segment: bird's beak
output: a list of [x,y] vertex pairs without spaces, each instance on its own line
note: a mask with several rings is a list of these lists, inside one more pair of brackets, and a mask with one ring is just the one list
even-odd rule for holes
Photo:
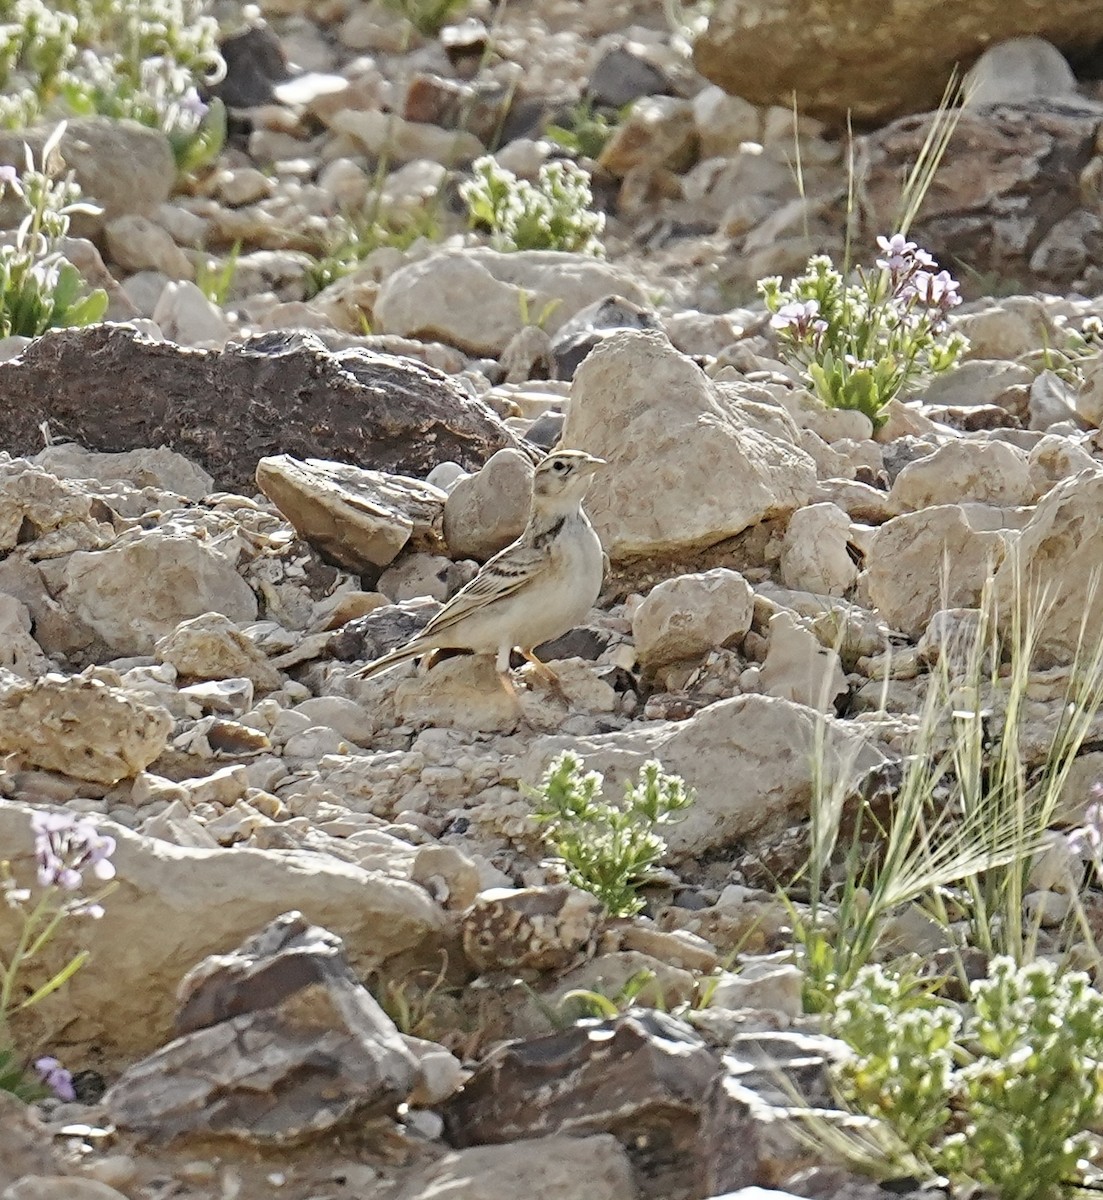
[[601,467],[608,464],[606,460],[590,455],[586,455],[585,462],[587,473],[592,474],[596,472]]

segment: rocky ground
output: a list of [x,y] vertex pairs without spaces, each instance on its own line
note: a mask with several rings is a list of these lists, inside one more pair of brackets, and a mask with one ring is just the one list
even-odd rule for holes
[[[800,865],[816,748],[863,779],[896,762],[923,700],[926,665],[990,590],[1006,602],[1024,577],[1046,579],[1051,600],[1025,720],[1027,765],[1054,727],[1103,554],[1103,361],[1091,342],[1103,256],[1098,197],[1103,117],[1092,83],[1013,76],[1001,104],[967,110],[912,235],[960,275],[971,298],[952,319],[971,344],[964,362],[873,425],[862,413],[824,409],[781,360],[753,282],[842,247],[846,208],[845,90],[793,125],[784,75],[747,99],[726,93],[707,40],[694,53],[661,4],[641,0],[472,4],[474,23],[425,39],[380,3],[268,1],[250,29],[228,4],[230,141],[215,167],[181,190],[159,133],[93,118],[71,122],[61,149],[104,212],[75,232],[67,253],[110,296],[109,323],[4,342],[0,353],[0,845],[24,869],[33,810],[57,805],[92,817],[116,838],[118,883],[101,921],[66,924],[52,953],[91,950],[90,963],[18,1029],[78,1074],[78,1101],[2,1108],[0,1190],[5,1200],[504,1197],[692,1200],[766,1186],[839,1199],[884,1194],[828,1164],[785,1128],[779,1072],[830,1108],[824,1070],[837,1048],[801,1010],[801,978],[775,882]],[[586,504],[611,562],[602,597],[584,625],[538,651],[562,677],[562,697],[521,666],[518,710],[482,660],[459,657],[358,681],[356,667],[403,642],[523,526],[534,461],[557,442],[607,459]],[[638,917],[610,920],[546,858],[528,790],[564,748],[618,787],[654,756],[697,792]],[[607,257],[540,251],[499,253],[467,229],[453,181],[489,145],[523,178],[558,150],[540,135],[584,97],[627,112],[593,165]],[[929,128],[934,94],[889,104],[873,79],[862,114],[856,244],[891,231],[902,175]],[[374,249],[356,269],[318,291],[310,280],[339,212],[367,204],[381,160],[383,206],[409,220],[432,213],[433,236]],[[638,1007],[600,1026],[571,1025],[560,1001],[577,988],[620,999],[643,979]],[[1076,822],[1103,763],[1103,721],[1095,720],[1066,783],[1065,823]],[[218,304],[198,284],[238,246]],[[1053,873],[1038,880],[1033,905],[1063,912]],[[20,162],[25,133],[0,135],[0,161]],[[0,910],[0,945],[15,918]]]

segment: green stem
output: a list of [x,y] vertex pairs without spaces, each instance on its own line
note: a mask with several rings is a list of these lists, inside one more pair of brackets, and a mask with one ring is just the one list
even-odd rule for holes
[[31,957],[27,950],[34,930],[54,898],[55,888],[50,886],[29,915],[24,918],[23,925],[18,943],[7,968],[0,979],[0,1028],[6,1024],[16,978],[25,959]]

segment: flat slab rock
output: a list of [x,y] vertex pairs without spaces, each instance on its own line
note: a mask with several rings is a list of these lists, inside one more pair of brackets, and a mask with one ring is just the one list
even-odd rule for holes
[[222,489],[252,493],[258,460],[283,453],[302,458],[322,457],[401,475],[424,477],[435,465],[450,460],[475,470],[497,451],[520,443],[486,404],[468,394],[444,373],[417,361],[358,348],[334,353],[310,333],[268,333],[213,351],[198,351],[152,340],[125,324],[54,331],[35,340],[18,358],[0,366],[0,444],[16,456],[41,450],[44,421],[54,441],[73,441],[97,451],[115,451],[165,445],[203,466]]

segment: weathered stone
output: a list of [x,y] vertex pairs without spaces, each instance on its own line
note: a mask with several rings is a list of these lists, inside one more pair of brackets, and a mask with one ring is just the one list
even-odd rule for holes
[[285,455],[261,459],[256,468],[256,484],[304,539],[329,561],[357,572],[389,564],[405,546],[437,553],[443,548],[441,529],[445,493],[417,479],[316,459],[300,461]]
[[[1103,262],[1103,243],[1091,228],[1074,229],[1048,252],[1045,245],[1071,217],[1094,215],[1084,209],[1082,176],[1094,156],[1100,113],[1055,102],[1038,101],[1028,105],[1002,105],[963,112],[936,176],[908,233],[941,263],[955,263],[970,274],[1027,281],[1041,290],[1066,293],[1091,265]],[[930,132],[934,113],[901,119],[863,139],[861,184],[857,190],[869,230],[878,232],[893,226],[906,173]]]
[[141,703],[123,691],[91,678],[48,675],[30,683],[14,683],[0,692],[0,753],[17,754],[25,763],[82,779],[111,784],[142,771],[162,753],[174,725],[168,711]]
[[51,1174],[58,1166],[49,1134],[35,1110],[5,1091],[0,1093],[0,1189],[5,1189],[21,1176]]
[[450,553],[455,557],[483,562],[520,536],[526,526],[531,505],[533,465],[530,457],[516,450],[506,449],[497,452],[477,474],[459,479],[449,491],[444,507],[444,533]]
[[850,515],[834,503],[817,503],[798,509],[790,519],[783,542],[780,565],[782,582],[789,588],[834,596],[844,596],[857,580],[858,568],[851,550]]
[[152,488],[193,500],[200,500],[215,489],[212,477],[186,458],[164,447],[116,453],[99,453],[74,443],[56,442],[35,455],[33,462],[59,479],[76,480],[94,480],[100,485],[115,481],[128,483],[137,488]]
[[634,170],[654,171],[665,166],[674,171],[683,170],[691,164],[697,152],[696,127],[691,103],[687,100],[671,96],[649,96],[637,100],[615,126],[598,159],[599,165],[616,177],[622,177]]
[[250,680],[259,692],[275,690],[282,682],[280,675],[254,641],[242,632],[226,617],[219,613],[206,613],[182,623],[171,633],[157,642],[154,651],[159,661],[171,664],[182,677],[201,680],[226,680],[241,678]]
[[1037,36],[1014,37],[989,46],[969,71],[965,80],[964,103],[973,106],[1021,102],[1037,99],[1075,98],[1077,94],[1077,80],[1067,60],[1050,42]]
[[152,652],[158,639],[169,634],[183,621],[214,611],[239,624],[257,619],[257,597],[216,543],[162,530],[138,530],[120,539],[107,549],[96,552],[77,552],[58,562],[45,564],[50,591],[66,612],[97,636],[108,650],[118,655],[138,655]]
[[617,330],[632,329],[662,330],[664,325],[655,311],[619,295],[609,295],[581,309],[561,326],[551,344],[553,375],[557,380],[572,380],[578,366],[592,349]]
[[429,1166],[416,1170],[396,1195],[394,1200],[422,1200],[447,1196],[448,1200],[499,1200],[510,1195],[546,1196],[561,1200],[637,1200],[638,1195],[629,1158],[615,1138],[605,1133],[589,1137],[558,1136],[519,1140],[506,1145],[478,1146],[447,1154]]
[[377,587],[381,593],[396,604],[424,597],[443,603],[474,577],[477,565],[469,561],[455,562],[445,555],[421,553],[404,554],[379,577]]
[[190,971],[181,982],[174,1040],[144,1060],[129,1067],[107,1093],[103,1102],[115,1125],[168,1139],[187,1134],[229,1136],[256,1143],[292,1144],[320,1134],[356,1116],[390,1115],[407,1098],[418,1077],[417,1063],[392,1022],[350,970],[340,939],[322,928],[311,927],[297,911],[279,917],[231,953],[208,958]]
[[459,1146],[506,1142],[526,1137],[567,1133],[578,1135],[612,1132],[629,1143],[634,1133],[665,1125],[671,1140],[692,1140],[704,1092],[719,1072],[719,1062],[700,1037],[681,1022],[656,1011],[637,1010],[606,1021],[585,1021],[565,1031],[504,1045],[478,1066],[462,1092],[448,1103],[444,1113],[450,1141]]
[[602,911],[600,903],[590,894],[566,885],[551,885],[542,887],[515,889],[500,888],[481,893],[463,916],[461,926],[465,955],[479,971],[526,969],[543,971],[564,969],[593,954]]
[[24,679],[38,678],[49,670],[50,664],[38,642],[31,635],[32,621],[29,608],[14,596],[0,591],[0,668],[4,668]]
[[838,654],[833,648],[823,645],[812,631],[801,624],[791,611],[781,610],[770,618],[767,654],[759,676],[761,688],[765,694],[796,702],[826,712],[833,712],[836,698],[847,690],[847,685]]
[[218,351],[183,350],[170,343],[150,342],[128,326],[99,325],[47,333],[30,345],[17,360],[0,365],[0,385],[7,400],[0,412],[0,442],[16,453],[37,451],[41,444],[40,424],[48,420],[52,434],[100,450],[166,445],[203,466],[221,486],[252,493],[258,460],[281,453],[304,459],[318,455],[398,474],[423,477],[436,463],[453,459],[466,468],[478,467],[495,451],[518,442],[491,410],[442,373],[413,360],[354,348],[331,354],[313,333],[263,334]]
[[21,459],[0,462],[0,553],[6,554],[19,545],[28,546],[25,552],[33,559],[53,558],[76,550],[96,549],[110,544],[114,536],[109,510],[103,504],[95,505],[92,494],[73,483],[61,480],[41,468]]
[[870,541],[863,578],[873,605],[891,627],[918,638],[934,612],[943,607],[974,607],[984,583],[1004,554],[1007,547],[1001,533],[976,531],[970,524],[963,509],[957,505],[943,505],[896,517],[881,527]]
[[1006,621],[1015,609],[1012,599],[1016,593],[1037,599],[1044,597],[1046,607],[1044,620],[1039,622],[1037,651],[1055,662],[1067,663],[1078,651],[1090,659],[1093,647],[1090,623],[1087,645],[1082,645],[1085,615],[1099,610],[1099,565],[1103,558],[1103,471],[1095,468],[1058,483],[1039,502],[1031,518],[1018,537],[1014,553],[1006,557],[996,573],[995,588],[996,605]]
[[[948,12],[938,21],[917,20],[914,10],[903,9],[887,14],[862,0],[818,0],[811,5],[793,0],[723,0],[711,13],[707,29],[695,40],[694,63],[705,77],[757,105],[778,105],[843,125],[849,116],[858,123],[877,122],[903,113],[934,110],[955,66],[968,65],[989,45],[1022,35],[1041,35],[1064,51],[1089,50],[1103,37],[1103,16],[1091,0],[1074,0],[1058,9],[1040,9],[1028,0],[981,0]],[[862,70],[853,70],[855,31],[861,30]]]
[[739,573],[726,568],[716,568],[707,572],[679,576],[656,585],[637,608],[632,619],[632,632],[640,662],[649,670],[680,660],[697,658],[741,638],[750,628],[753,615],[754,591]]
[[816,485],[813,461],[795,444],[800,436],[782,409],[770,409],[768,424],[762,406],[743,402],[738,392],[713,384],[691,360],[673,349],[663,334],[650,332],[618,332],[590,353],[576,373],[563,441],[606,459],[609,465],[595,476],[586,506],[610,558],[616,561],[652,555],[674,555],[706,547],[736,534],[768,517],[785,515],[809,500]]
[[951,441],[932,454],[907,464],[898,475],[890,492],[890,500],[901,511],[915,511],[939,505],[958,504],[968,501],[1007,506],[1028,504],[1034,497],[1034,489],[1025,453],[1002,441],[981,442]]
[[[113,826],[105,827],[118,842],[113,859],[121,887],[105,900],[102,920],[66,923],[53,938],[42,963],[45,970],[61,968],[80,949],[110,969],[80,971],[68,982],[65,1029],[49,1029],[49,1042],[67,1062],[79,1062],[78,1048],[97,1046],[96,1066],[134,1060],[155,1050],[171,1036],[174,992],[187,969],[207,955],[226,953],[252,932],[291,908],[342,937],[351,967],[362,975],[397,954],[412,950],[442,929],[444,915],[419,886],[317,852],[287,849],[275,852],[240,846],[229,849],[188,849]],[[31,877],[33,855],[29,805],[0,800],[0,840],[20,879]],[[0,945],[15,935],[17,916],[5,906],[0,913]],[[31,1019],[51,1020],[47,1005],[31,1010]]]
[[[97,234],[106,222],[129,212],[149,216],[167,199],[177,179],[176,164],[168,138],[160,131],[130,120],[92,117],[69,121],[58,148],[65,167],[72,170],[86,200],[104,209],[98,216],[80,215],[74,222],[74,231],[88,237]],[[0,162],[22,170],[25,164],[25,144],[30,147],[37,163],[41,163],[42,148],[55,129],[52,125],[25,130],[4,131],[0,136]],[[18,223],[26,212],[22,205],[6,202],[0,212],[0,227],[8,228]]]
[[[649,758],[657,758],[668,772],[680,775],[696,793],[696,799],[681,819],[664,830],[671,856],[676,860],[787,827],[805,813],[811,797],[812,753],[821,753],[825,770],[841,769],[857,778],[884,761],[882,754],[844,723],[784,700],[756,695],[742,695],[704,707],[687,720],[655,722],[621,732],[584,738],[561,735],[538,740],[515,767],[518,779],[536,785],[549,763],[565,749],[581,755],[587,767],[605,775],[605,788],[616,791],[635,778],[641,765]],[[822,751],[814,751],[817,725],[824,723]]]
[[404,644],[417,634],[442,607],[440,602],[426,597],[378,607],[364,615],[353,618],[331,636],[328,643],[329,652],[343,661],[361,660],[371,661]]
[[127,1200],[124,1194],[113,1187],[95,1180],[69,1176],[53,1175],[47,1176],[29,1175],[19,1180],[5,1189],[0,1200]]
[[384,332],[445,342],[473,354],[499,354],[526,323],[524,313],[547,314],[544,326],[553,336],[577,311],[611,293],[619,293],[640,304],[646,303],[644,292],[627,273],[586,255],[551,251],[523,251],[507,254],[483,248],[439,253],[395,271],[384,283],[375,305],[375,317]]

